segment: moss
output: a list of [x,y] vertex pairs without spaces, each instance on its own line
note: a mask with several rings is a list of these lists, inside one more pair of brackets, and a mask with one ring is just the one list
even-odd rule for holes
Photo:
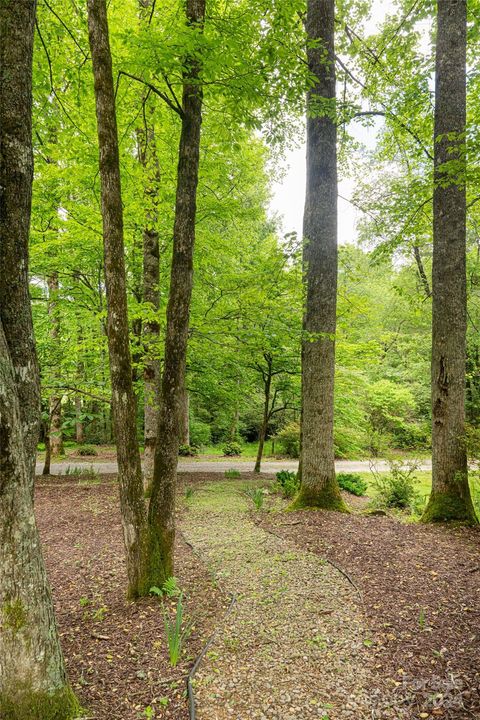
[[16,687],[14,692],[10,694],[0,694],[0,719],[7,720],[73,720],[82,714],[80,706],[73,692],[69,686],[64,687],[52,693],[36,692],[26,688]]
[[11,630],[14,632],[18,632],[23,627],[24,627],[27,621],[27,614],[21,600],[17,599],[12,602],[5,602],[2,609],[3,621],[3,627]]
[[151,527],[147,541],[147,553],[144,574],[138,578],[138,584],[136,588],[130,588],[128,595],[130,599],[148,596],[152,587],[161,587],[167,579],[173,576],[174,572],[173,556],[174,538],[174,533]]
[[309,487],[304,484],[301,485],[297,495],[287,509],[291,511],[303,509],[323,509],[346,513],[350,512],[342,497],[336,481],[331,481],[326,483],[320,489]]
[[427,505],[421,518],[421,522],[425,523],[444,522],[459,522],[471,525],[477,525],[479,522],[470,498],[466,499],[456,494],[432,492]]

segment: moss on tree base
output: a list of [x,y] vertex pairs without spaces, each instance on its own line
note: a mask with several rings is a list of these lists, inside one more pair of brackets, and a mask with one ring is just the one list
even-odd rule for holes
[[0,719],[5,720],[73,720],[81,715],[81,708],[73,692],[69,686],[65,686],[53,693],[37,692],[28,689],[18,687],[10,694],[0,694]]
[[456,495],[445,493],[432,492],[427,505],[421,518],[421,522],[425,523],[446,522],[459,522],[471,525],[477,525],[479,522],[474,509],[472,502]]
[[297,495],[287,509],[290,511],[306,509],[322,509],[346,513],[350,512],[341,495],[340,491],[335,483],[329,483],[319,490],[302,485]]

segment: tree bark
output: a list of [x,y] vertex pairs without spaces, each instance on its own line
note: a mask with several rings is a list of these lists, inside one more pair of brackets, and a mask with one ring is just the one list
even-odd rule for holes
[[[57,457],[64,454],[62,422],[61,396],[53,395],[49,399],[49,430],[48,437],[50,453],[50,457]],[[60,321],[57,303],[57,297],[59,288],[58,277],[58,273],[54,272],[48,277],[47,282],[49,292],[48,305],[48,313],[50,321],[50,334],[55,355],[60,335]],[[60,380],[59,371],[59,364],[55,362],[54,375],[55,380]]]
[[263,373],[264,387],[264,409],[262,422],[259,435],[259,442],[256,460],[254,468],[254,472],[260,473],[265,441],[270,417],[270,398],[272,378],[272,360],[267,355],[266,359],[267,363],[267,372]]
[[293,504],[299,507],[309,506],[340,510],[345,510],[335,474],[333,429],[337,274],[338,262],[337,235],[337,171],[335,91],[334,0],[308,0],[306,26],[308,38],[316,44],[307,48],[308,66],[318,80],[307,95],[307,178],[303,233],[304,237],[303,255],[306,296],[303,325],[302,360],[302,402],[301,483],[299,493]]
[[107,19],[106,0],[88,0],[88,27],[93,69],[99,149],[99,157],[104,247],[104,262],[107,297],[107,331],[112,392],[112,406],[119,473],[120,502],[128,578],[128,595],[133,598],[148,593],[150,586],[146,581],[147,532],[146,513],[136,422],[136,404],[132,380],[132,367],[130,350],[124,254],[123,221],[118,142],[113,78]]
[[76,442],[79,444],[83,444],[85,440],[84,428],[84,424],[81,419],[82,415],[82,401],[79,395],[75,395],[75,414],[76,418],[75,425],[75,432]]
[[466,262],[466,226],[465,147],[466,113],[466,35],[467,15],[466,0],[437,0],[436,95],[434,129],[434,197],[433,202],[432,333],[432,492],[423,516],[424,521],[462,520],[473,524],[477,521],[469,489],[465,432],[466,332],[467,327]]
[[[186,57],[185,62],[182,102],[182,123],[177,174],[176,208],[169,298],[167,308],[167,323],[162,384],[162,400],[159,423],[149,515],[151,550],[151,577],[159,584],[161,580],[173,574],[173,550],[175,534],[175,498],[178,455],[181,432],[181,419],[182,397],[185,390],[185,376],[190,307],[193,282],[193,255],[195,238],[196,204],[199,164],[203,92],[200,82],[201,60],[197,57]],[[187,22],[202,33],[205,15],[205,0],[187,0],[186,7]]]
[[[145,222],[143,233],[143,302],[148,304],[152,312],[157,314],[160,306],[159,283],[159,237],[157,228],[158,216],[160,169],[156,148],[153,118],[149,118],[145,112],[145,126],[139,133],[139,159],[145,171],[145,183],[144,196],[146,205]],[[143,322],[143,339],[144,357],[143,361],[144,395],[144,454],[143,471],[145,488],[150,488],[153,478],[153,471],[161,398],[161,379],[159,349],[160,326],[157,319],[153,318]],[[141,14],[150,7],[150,2],[142,0]]]
[[32,139],[32,64],[35,5],[34,0],[4,0],[0,5],[0,629],[0,717],[5,720],[64,720],[75,716],[78,706],[66,680],[64,664],[54,617],[53,606],[34,515],[33,500],[35,458],[40,424],[39,378],[28,285],[28,248],[33,170]]
[[180,443],[181,445],[190,446],[190,403],[188,390],[185,383],[184,385],[181,402],[181,420],[180,424],[181,428]]

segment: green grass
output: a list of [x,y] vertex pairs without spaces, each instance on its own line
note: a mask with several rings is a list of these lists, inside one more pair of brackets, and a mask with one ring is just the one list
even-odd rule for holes
[[[249,459],[256,458],[258,447],[258,442],[254,442],[250,443],[240,443],[242,450],[241,456],[237,456],[234,460]],[[202,446],[199,458],[200,457],[205,455],[214,456],[220,458],[224,458],[222,449],[226,443],[221,443],[214,445]],[[274,457],[272,454],[272,441],[268,440],[265,444],[263,458]]]

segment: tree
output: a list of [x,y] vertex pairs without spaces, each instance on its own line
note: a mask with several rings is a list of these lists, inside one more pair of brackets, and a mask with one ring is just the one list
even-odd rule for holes
[[436,80],[434,142],[433,249],[432,289],[433,310],[432,319],[432,491],[422,519],[426,522],[458,520],[477,523],[469,488],[465,428],[465,389],[467,310],[466,283],[466,163],[465,159],[466,131],[466,37],[467,15],[466,0],[451,3],[447,0],[438,0],[437,8]]
[[143,493],[142,473],[136,425],[136,402],[133,389],[127,303],[123,229],[123,216],[114,88],[109,40],[106,4],[105,0],[88,0],[89,41],[91,50],[95,91],[99,149],[104,250],[105,275],[107,294],[107,331],[112,392],[112,406],[115,430],[119,476],[120,502],[128,578],[128,596],[135,597],[143,595],[149,591],[146,570],[148,548],[147,539],[146,509]]
[[316,79],[307,96],[307,178],[303,233],[304,237],[304,270],[306,289],[303,330],[302,357],[301,485],[294,503],[296,507],[311,506],[345,511],[335,473],[333,436],[337,271],[338,260],[337,241],[337,173],[334,26],[335,0],[309,0],[307,7],[307,52],[309,68]]
[[0,716],[6,720],[18,720],[29,717],[33,720],[67,719],[77,715],[78,705],[68,685],[33,508],[34,470],[40,415],[39,379],[28,285],[28,246],[33,173],[32,134],[32,61],[36,3],[32,0],[6,0],[0,7],[0,389]]
[[[182,411],[184,407],[186,359],[193,277],[193,260],[200,153],[203,92],[201,81],[202,64],[199,48],[185,58],[183,74],[183,90],[181,110],[181,132],[178,157],[176,203],[169,297],[167,309],[167,322],[162,383],[162,393],[152,489],[148,515],[150,530],[150,560],[154,567],[154,573],[163,573],[165,579],[173,574],[173,552],[175,533],[175,502],[178,455],[182,426]],[[195,35],[203,32],[205,13],[205,0],[187,0],[186,9],[187,22]]]

